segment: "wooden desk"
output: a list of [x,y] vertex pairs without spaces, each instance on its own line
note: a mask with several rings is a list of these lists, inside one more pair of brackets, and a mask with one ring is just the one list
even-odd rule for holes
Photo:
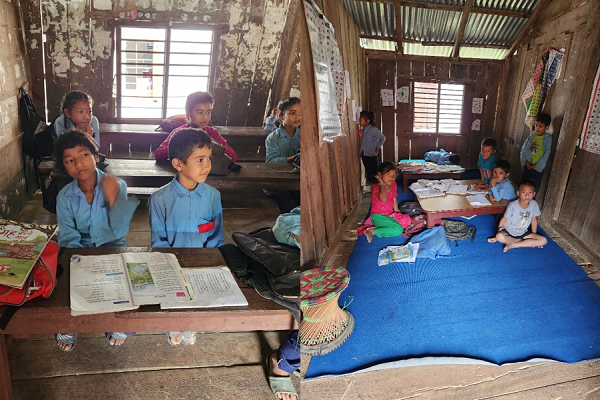
[[[300,177],[298,173],[292,173],[293,167],[290,163],[239,163],[242,167],[240,171],[229,173],[225,175],[209,175],[206,183],[218,189],[238,189],[242,191],[246,188],[261,188],[273,190],[300,190]],[[159,162],[152,160],[113,159],[108,161],[109,165],[105,171],[119,177],[126,182],[131,193],[143,195],[149,195],[156,189],[170,182],[173,178],[176,171],[169,162]],[[46,174],[58,180],[59,190],[72,180],[67,174],[53,171],[54,161],[47,161],[38,169],[42,175]]]
[[[102,123],[100,127],[101,145],[100,152],[110,158],[154,159],[154,152],[167,137],[169,133],[161,131],[155,131],[156,125],[130,124],[112,124]],[[261,127],[246,127],[214,126],[236,152],[240,162],[265,162],[265,140],[268,133]]]
[[408,171],[404,172],[399,169],[398,173],[402,174],[403,186],[403,194],[408,194],[408,183],[409,179],[430,179],[434,180],[439,179],[460,179],[462,176],[462,172],[431,173],[428,173],[416,171]]
[[[494,214],[503,213],[509,203],[505,198],[499,201],[493,202],[491,206],[480,206],[476,207],[471,205],[466,199],[466,195],[446,194],[445,196],[422,199],[418,199],[420,205],[426,216],[426,220],[427,228],[442,224],[442,219],[447,218],[473,215]],[[472,184],[478,182],[478,180],[469,180],[465,181],[459,181],[460,184]]]
[[[65,270],[53,294],[47,299],[38,298],[26,303],[14,316],[0,337],[0,399],[12,399],[12,392],[7,353],[7,335],[25,337],[29,334],[68,332],[146,332],[177,331],[220,332],[289,330],[298,329],[294,319],[288,310],[274,302],[263,298],[252,289],[237,281],[249,304],[245,307],[227,307],[204,309],[161,310],[159,306],[141,306],[139,310],[74,317],[70,315],[69,280],[69,259],[72,254],[96,255],[126,252],[159,251],[175,253],[182,267],[206,267],[226,264],[218,249],[160,249],[138,248],[102,248],[67,249],[59,260]],[[0,307],[0,314],[4,311],[5,307]]]

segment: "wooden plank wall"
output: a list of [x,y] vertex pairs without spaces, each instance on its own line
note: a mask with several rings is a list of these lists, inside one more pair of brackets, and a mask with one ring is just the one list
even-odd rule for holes
[[342,126],[346,135],[330,143],[321,143],[319,135],[314,73],[308,28],[303,13],[301,17],[301,71],[302,111],[302,169],[301,173],[302,207],[302,264],[306,269],[320,265],[328,250],[334,246],[341,232],[341,225],[358,199],[360,188],[360,160],[358,155],[359,139],[357,126],[352,117],[352,99],[359,106],[364,106],[365,102],[361,84],[364,80],[364,64],[360,47],[358,28],[344,9],[338,0],[324,0],[317,3],[334,28],[344,67],[350,73],[351,99],[347,100],[345,112],[342,117]]
[[544,172],[543,183],[536,199],[542,206],[542,213],[545,218],[560,224],[581,240],[596,256],[600,256],[600,191],[598,183],[600,176],[600,155],[585,152],[577,147],[588,106],[594,77],[600,62],[600,28],[596,20],[600,12],[600,2],[555,0],[548,4],[535,27],[519,48],[517,54],[510,59],[509,82],[515,82],[512,87],[508,86],[504,119],[511,122],[505,124],[502,130],[504,150],[512,167],[513,181],[517,182],[520,175],[519,152],[523,142],[529,133],[529,128],[524,125],[525,109],[520,97],[538,61],[549,47],[563,48],[565,55],[563,59],[560,73],[556,78],[544,106],[543,111],[550,114],[553,118],[550,130],[553,139],[552,154]]
[[[461,165],[469,168],[476,167],[481,140],[489,135],[498,139],[499,133],[494,131],[500,88],[503,83],[503,61],[478,61],[472,60],[450,61],[442,58],[407,56],[396,56],[394,52],[365,50],[368,78],[366,84],[368,95],[368,108],[375,113],[376,119],[386,138],[383,151],[383,159],[392,161],[411,158],[416,159],[422,158],[425,152],[441,148],[461,154]],[[465,83],[462,125],[460,135],[442,135],[413,133],[412,85],[413,81],[427,81],[447,83]],[[406,86],[411,87],[411,100],[407,103],[397,103],[395,107],[382,107],[380,100],[380,89],[394,89],[394,76],[397,76],[397,87]],[[473,97],[484,97],[483,114],[479,115],[470,111]],[[471,131],[471,124],[476,118],[481,120],[481,131]]]
[[[211,2],[158,0],[142,2],[134,0],[110,1],[83,0],[76,2],[65,2],[61,0],[41,1],[43,21],[40,17],[40,0],[23,2],[27,42],[34,81],[32,87],[38,107],[43,109],[43,62],[46,66],[48,105],[50,120],[58,115],[61,95],[72,90],[85,90],[95,99],[94,112],[101,122],[113,122],[114,106],[112,96],[114,37],[114,25],[126,22],[145,24],[153,21],[211,27],[219,31],[218,59],[214,73],[214,86],[215,108],[212,121],[215,125],[246,126],[261,126],[268,104],[269,93],[274,89],[279,96],[288,95],[294,87],[297,93],[299,85],[299,63],[291,63],[284,72],[297,80],[274,81],[278,56],[298,59],[297,46],[290,43],[290,35],[284,29],[290,0],[228,0]],[[271,86],[275,83],[288,85],[284,88]],[[43,44],[42,27],[47,39]],[[42,55],[42,45],[45,51],[45,59]]]
[[24,167],[21,148],[22,134],[18,110],[19,102],[19,88],[24,87],[26,91],[30,91],[29,78],[29,71],[19,15],[18,3],[11,3],[4,0],[0,0],[0,218],[14,218],[18,214],[26,189],[22,171]]

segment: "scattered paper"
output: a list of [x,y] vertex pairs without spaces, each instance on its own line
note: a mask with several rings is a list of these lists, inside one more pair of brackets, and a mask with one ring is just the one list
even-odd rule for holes
[[380,251],[378,257],[378,265],[380,266],[385,265],[396,262],[414,262],[416,258],[418,251],[419,247],[419,243],[414,243],[410,242],[405,245],[401,246],[389,246],[381,250]]
[[449,193],[455,194],[466,195],[467,193],[468,186],[466,185],[450,185],[447,191]]
[[468,196],[466,197],[469,202],[472,206],[491,206],[491,203],[482,195],[471,195],[473,196]]
[[433,197],[438,197],[445,196],[445,192],[433,189],[428,189],[428,190],[416,192],[415,195],[420,199],[428,198]]

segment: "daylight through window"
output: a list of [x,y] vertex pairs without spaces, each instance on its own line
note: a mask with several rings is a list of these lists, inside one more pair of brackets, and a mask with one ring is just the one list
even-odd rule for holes
[[413,89],[413,104],[414,116],[413,131],[417,133],[460,134],[464,91],[464,85],[460,84],[449,84],[430,82],[414,82]]
[[212,52],[213,30],[132,27],[119,27],[117,34],[115,65],[116,76],[113,91],[115,95],[115,116],[119,119],[162,119],[170,115],[183,114],[187,95],[196,91],[207,91],[209,87],[210,68]]

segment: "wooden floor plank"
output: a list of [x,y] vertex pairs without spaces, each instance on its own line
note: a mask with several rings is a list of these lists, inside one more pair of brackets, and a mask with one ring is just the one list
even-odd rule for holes
[[[195,346],[170,346],[167,342],[165,334],[139,334],[128,338],[121,347],[110,346],[103,335],[95,334],[79,335],[75,351],[68,353],[62,352],[56,346],[56,341],[50,336],[43,340],[13,340],[9,347],[9,359],[13,381],[64,376],[167,369],[220,367],[242,365],[262,365],[266,357],[274,352],[287,338],[288,332],[242,332],[238,333],[198,333]],[[45,353],[48,357],[39,357]]]

